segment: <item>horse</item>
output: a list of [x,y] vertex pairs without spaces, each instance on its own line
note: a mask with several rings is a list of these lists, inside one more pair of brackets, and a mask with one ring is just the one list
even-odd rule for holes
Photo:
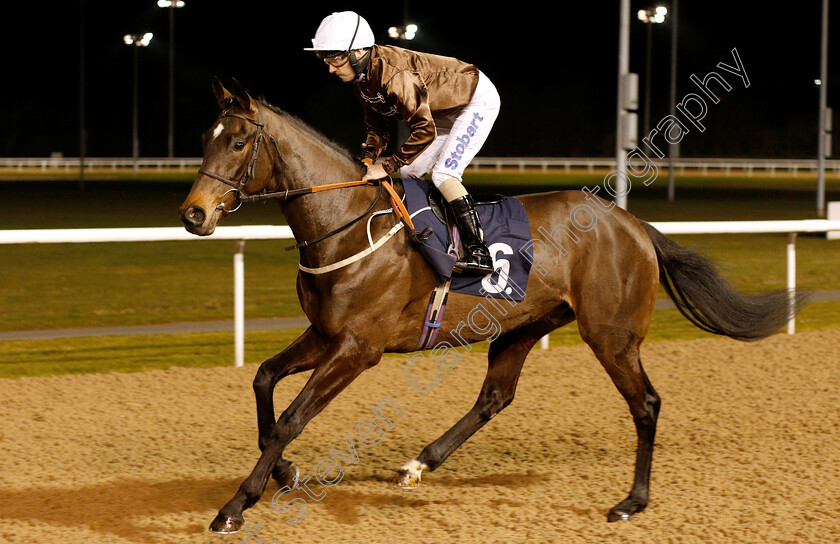
[[[344,149],[297,118],[261,99],[253,99],[237,80],[228,91],[216,77],[211,87],[223,112],[203,135],[203,161],[190,191],[178,212],[189,233],[210,237],[218,223],[245,202],[275,197],[296,239],[302,268],[297,277],[297,296],[311,326],[286,349],[261,364],[252,383],[257,405],[259,458],[253,470],[210,524],[212,533],[236,533],[244,523],[243,511],[259,501],[271,476],[282,486],[296,486],[298,470],[283,454],[286,447],[323,408],[364,371],[378,364],[384,353],[415,352],[430,297],[441,279],[416,249],[408,228],[399,233],[399,218],[383,212],[394,204],[380,198],[382,184],[348,184],[337,189],[324,182],[360,179],[364,168]],[[635,424],[637,444],[633,482],[628,496],[609,510],[607,521],[628,520],[648,506],[652,454],[661,400],[643,369],[639,350],[650,325],[660,283],[685,317],[703,330],[748,342],[775,334],[799,308],[804,298],[784,291],[745,295],[736,292],[715,265],[697,252],[682,247],[644,221],[590,192],[568,190],[518,196],[530,220],[535,246],[546,250],[534,261],[524,298],[498,317],[499,330],[490,343],[486,376],[474,406],[456,423],[397,471],[390,484],[404,489],[419,485],[422,471],[434,471],[473,434],[512,402],[526,355],[543,336],[576,320],[579,332],[626,401]],[[485,332],[453,325],[463,322],[475,305],[475,296],[449,292],[446,314],[439,331],[439,341],[456,347],[488,339]],[[272,391],[283,377],[306,371],[312,373],[294,401],[276,418]],[[583,204],[597,214],[597,225],[559,243],[556,234],[566,232]],[[363,251],[374,237],[385,241],[374,250]],[[359,221],[377,213],[377,221]]]

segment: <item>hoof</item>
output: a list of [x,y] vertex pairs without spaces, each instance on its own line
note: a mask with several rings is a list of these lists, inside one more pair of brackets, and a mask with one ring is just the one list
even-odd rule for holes
[[647,505],[639,502],[631,498],[628,498],[611,509],[607,518],[608,522],[630,521],[631,517],[635,514],[644,510]]
[[409,489],[418,487],[421,481],[420,474],[418,473],[413,473],[404,469],[400,469],[390,481],[390,486],[400,488]]
[[630,521],[632,514],[630,513],[617,511],[614,509],[609,512],[607,522]]
[[210,525],[209,530],[214,533],[221,534],[230,534],[237,533],[241,528],[244,523],[244,518],[240,516],[235,518],[226,516],[220,513],[216,517]]

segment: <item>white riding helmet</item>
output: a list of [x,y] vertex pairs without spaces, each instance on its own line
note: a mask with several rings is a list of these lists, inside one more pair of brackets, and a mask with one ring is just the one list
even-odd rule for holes
[[375,44],[374,34],[366,20],[355,12],[349,11],[335,12],[322,20],[312,40],[312,47],[303,49],[307,51],[347,51],[355,49],[369,48]]

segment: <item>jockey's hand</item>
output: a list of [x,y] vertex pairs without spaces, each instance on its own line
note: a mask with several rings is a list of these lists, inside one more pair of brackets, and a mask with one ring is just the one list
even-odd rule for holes
[[366,181],[371,180],[377,180],[387,178],[388,174],[385,170],[382,164],[375,164],[371,165],[368,165],[366,173],[363,177],[362,180]]

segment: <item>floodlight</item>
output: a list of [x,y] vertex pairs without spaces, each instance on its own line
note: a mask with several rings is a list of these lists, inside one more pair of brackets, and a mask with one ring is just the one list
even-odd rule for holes
[[418,26],[415,24],[409,24],[405,26],[393,26],[388,29],[388,36],[393,39],[400,39],[411,40],[415,38],[418,31]]
[[660,6],[651,9],[646,9],[638,10],[637,15],[637,19],[645,23],[664,23],[668,11],[666,7]]

